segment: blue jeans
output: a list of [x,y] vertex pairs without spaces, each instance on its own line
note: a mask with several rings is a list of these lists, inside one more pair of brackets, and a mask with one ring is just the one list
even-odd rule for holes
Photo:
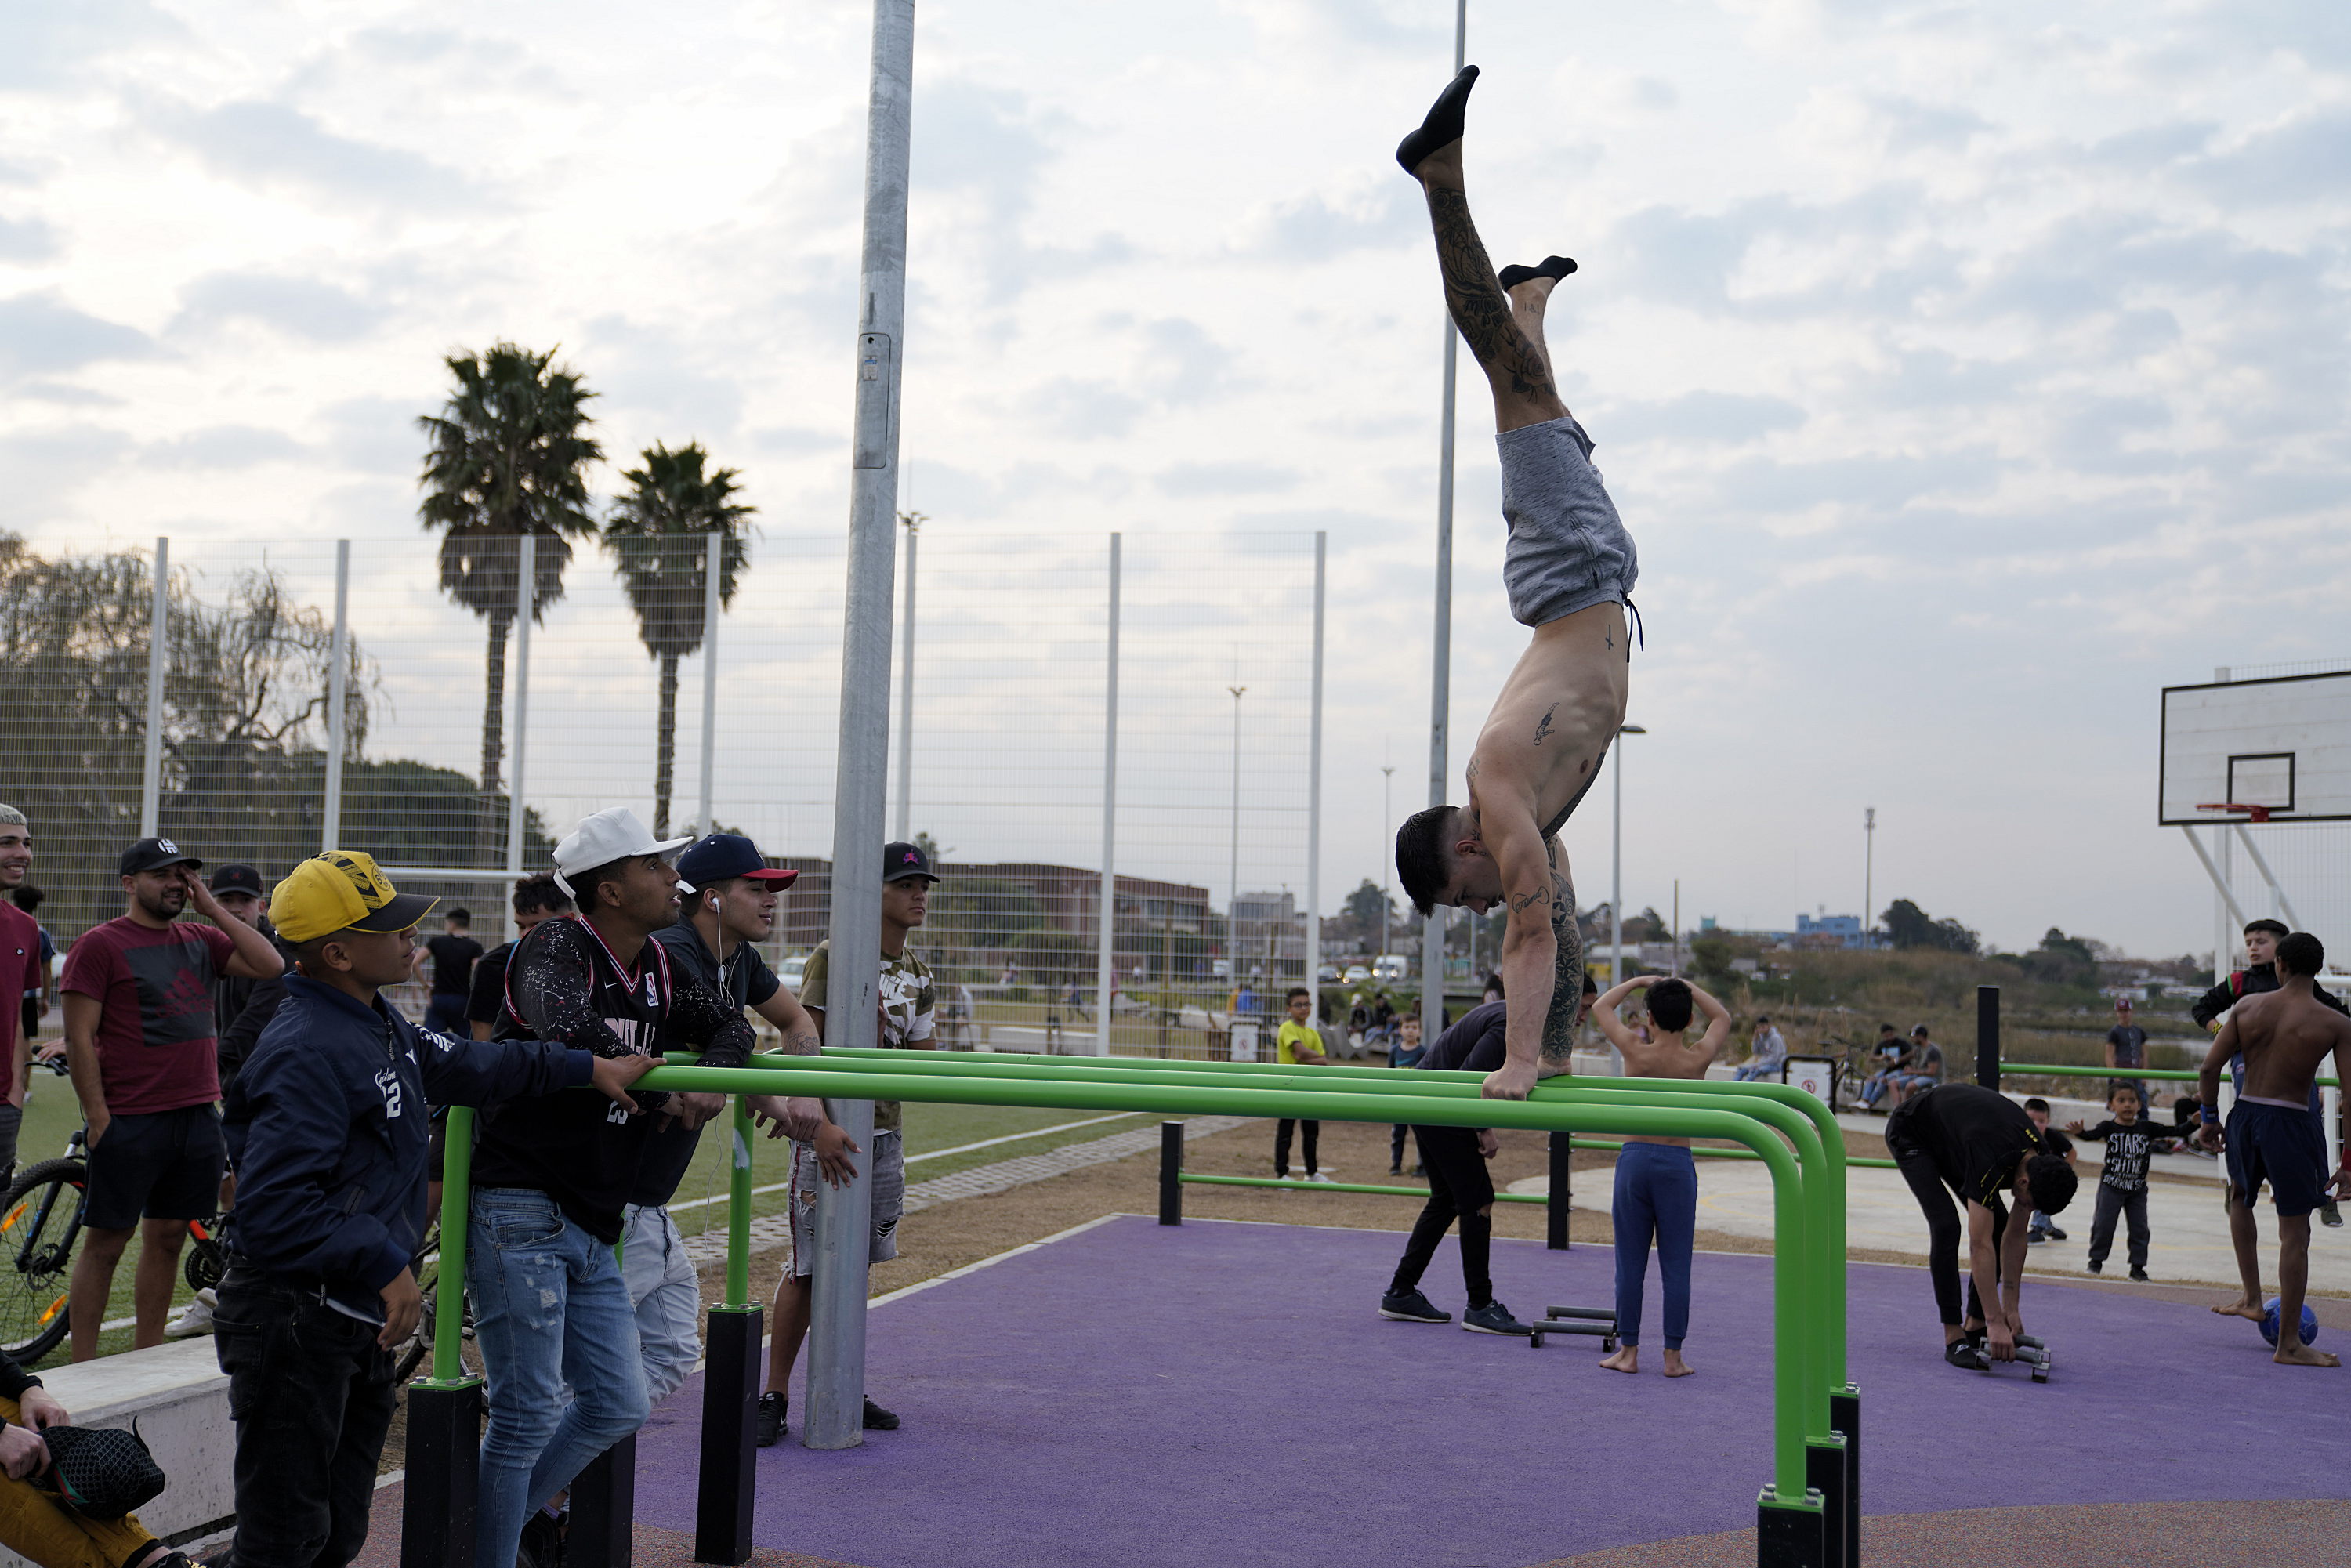
[[1784,1074],[1784,1063],[1761,1064],[1750,1062],[1735,1069],[1735,1081],[1742,1082],[1771,1081]]
[[431,994],[425,1016],[425,1027],[462,1040],[471,1039],[471,1026],[466,1017],[469,997],[464,993],[435,991]]
[[611,1249],[567,1218],[548,1193],[528,1188],[487,1188],[474,1192],[466,1275],[486,1373],[490,1415],[481,1448],[475,1562],[482,1564],[511,1564],[528,1513],[552,1499],[594,1458],[643,1426],[650,1408],[633,1308]]
[[1693,1155],[1684,1146],[1627,1142],[1616,1161],[1612,1208],[1615,1264],[1615,1298],[1619,1339],[1627,1347],[1639,1344],[1648,1255],[1654,1235],[1664,1289],[1664,1341],[1667,1350],[1679,1351],[1687,1333],[1698,1188]]

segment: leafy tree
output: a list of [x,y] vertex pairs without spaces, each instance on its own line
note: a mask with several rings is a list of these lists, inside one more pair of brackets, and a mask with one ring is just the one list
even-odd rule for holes
[[1896,949],[1924,949],[1949,951],[1972,955],[1979,951],[1979,934],[1952,918],[1935,920],[1911,900],[1898,898],[1890,904],[1880,920]]
[[2093,988],[2098,981],[2097,960],[2089,944],[2082,938],[2068,936],[2059,927],[2049,927],[2039,946],[2032,952],[2019,956],[2019,962],[2032,977],[2056,984]]
[[419,417],[429,442],[420,475],[422,522],[443,534],[439,561],[442,591],[486,622],[487,632],[476,852],[486,861],[494,847],[504,744],[502,722],[507,642],[512,630],[519,580],[519,539],[534,538],[533,617],[537,622],[561,595],[573,539],[595,534],[583,471],[602,456],[601,446],[586,434],[590,423],[584,405],[593,395],[575,372],[552,366],[553,351],[539,354],[502,340],[479,356],[464,350],[444,360],[455,384],[440,414]]
[[643,466],[622,473],[630,487],[619,497],[604,527],[602,543],[612,552],[645,647],[660,664],[653,833],[666,838],[673,793],[678,662],[699,649],[705,638],[709,534],[722,535],[719,592],[721,604],[730,603],[748,556],[741,529],[755,508],[735,503],[737,470],[705,467],[708,455],[697,442],[672,451],[658,443],[643,453]]
[[1376,884],[1366,878],[1356,889],[1346,896],[1342,906],[1343,916],[1369,933],[1376,931],[1382,923],[1384,913],[1392,923],[1395,916],[1395,904]]

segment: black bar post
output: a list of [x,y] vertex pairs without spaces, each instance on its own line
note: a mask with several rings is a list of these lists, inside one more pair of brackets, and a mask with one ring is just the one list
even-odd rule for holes
[[1824,1559],[1822,1500],[1818,1490],[1808,1490],[1808,1506],[1800,1507],[1782,1504],[1768,1486],[1758,1500],[1758,1568],[1825,1568]]
[[1184,1125],[1181,1121],[1162,1122],[1159,1224],[1163,1226],[1179,1226],[1182,1222],[1182,1192],[1180,1179],[1184,1148]]
[[574,1480],[570,1494],[570,1524],[563,1552],[566,1568],[630,1568],[632,1551],[635,1437],[632,1433],[591,1460]]
[[761,1384],[763,1311],[758,1305],[714,1307],[707,1314],[695,1556],[697,1563],[736,1565],[747,1562],[753,1552],[752,1526],[756,1497],[755,1430],[757,1404]]
[[1998,1092],[2001,1081],[2000,987],[1980,985],[1977,990],[1977,1056],[1976,1081],[1981,1086]]
[[435,1386],[422,1381],[410,1385],[406,1396],[405,1468],[401,1543],[401,1568],[473,1568],[475,1553],[479,1437],[483,1407],[481,1380],[470,1379],[453,1386]]
[[1547,1207],[1547,1249],[1570,1250],[1572,1134],[1564,1130],[1553,1130],[1548,1134],[1549,1176]]
[[1809,1489],[1819,1493],[1823,1500],[1822,1524],[1823,1568],[1849,1568],[1844,1523],[1847,1469],[1844,1437],[1833,1432],[1828,1437],[1806,1437],[1806,1481]]
[[1844,1517],[1841,1522],[1832,1518],[1827,1529],[1842,1531],[1844,1543],[1844,1568],[1859,1568],[1861,1514],[1861,1427],[1858,1389],[1848,1383],[1830,1395],[1830,1425],[1833,1431],[1844,1438],[1846,1476],[1844,1490]]

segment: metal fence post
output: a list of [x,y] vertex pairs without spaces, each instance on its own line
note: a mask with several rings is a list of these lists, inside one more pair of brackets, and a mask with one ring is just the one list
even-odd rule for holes
[[338,848],[343,789],[344,753],[346,747],[349,647],[348,602],[350,541],[337,540],[334,613],[321,818],[321,852]]
[[168,537],[158,537],[155,542],[152,591],[141,809],[141,837],[152,837],[160,832],[163,699],[169,655]]
[[[535,537],[525,533],[517,541],[517,629],[511,727],[507,863],[508,876],[517,878],[523,873],[523,842],[526,821],[525,788],[528,739],[529,666],[532,626],[535,617]],[[510,940],[520,936],[509,900],[506,928]]]
[[707,535],[702,649],[703,664],[703,705],[701,747],[701,777],[697,816],[698,831],[704,834],[715,831],[715,774],[718,674],[718,643],[721,612],[721,589],[726,533],[715,528]]
[[1319,529],[1315,535],[1313,621],[1311,687],[1308,834],[1306,883],[1307,908],[1303,938],[1303,973],[1301,981],[1317,998],[1313,1015],[1320,1017],[1320,841],[1322,809],[1322,736],[1324,682],[1326,561],[1327,533]]
[[1976,1082],[1981,1086],[1998,1092],[2001,1082],[2001,1050],[2000,987],[1980,986],[1977,991],[1977,1050]]
[[[903,338],[914,0],[874,0],[852,497],[839,728],[827,1019],[830,1043],[852,1048],[876,1044],[882,844],[886,804],[901,342]],[[857,1446],[862,1436],[866,1289],[872,1201],[871,1160],[844,1186],[820,1186],[803,1445],[821,1449]],[[871,1148],[872,1101],[841,1101],[832,1117],[854,1140]]]
[[1102,832],[1098,913],[1097,1009],[1094,1054],[1110,1056],[1113,998],[1116,991],[1114,848],[1115,839],[1122,550],[1122,534],[1113,531],[1109,537],[1108,588],[1102,804]]

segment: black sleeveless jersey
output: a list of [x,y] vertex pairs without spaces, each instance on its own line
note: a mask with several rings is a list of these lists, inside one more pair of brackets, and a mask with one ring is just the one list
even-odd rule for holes
[[[493,1038],[551,1040],[608,1058],[700,1047],[709,1066],[739,1066],[748,1056],[754,1036],[740,1009],[689,972],[674,969],[662,944],[648,939],[632,965],[624,965],[584,920],[563,918],[544,922],[517,944],[507,967],[507,1003]],[[664,1094],[636,1091],[643,1112],[635,1116],[594,1090],[570,1090],[507,1103],[481,1123],[472,1173],[475,1187],[527,1187],[549,1193],[569,1218],[607,1244],[620,1239],[622,1215]]]

